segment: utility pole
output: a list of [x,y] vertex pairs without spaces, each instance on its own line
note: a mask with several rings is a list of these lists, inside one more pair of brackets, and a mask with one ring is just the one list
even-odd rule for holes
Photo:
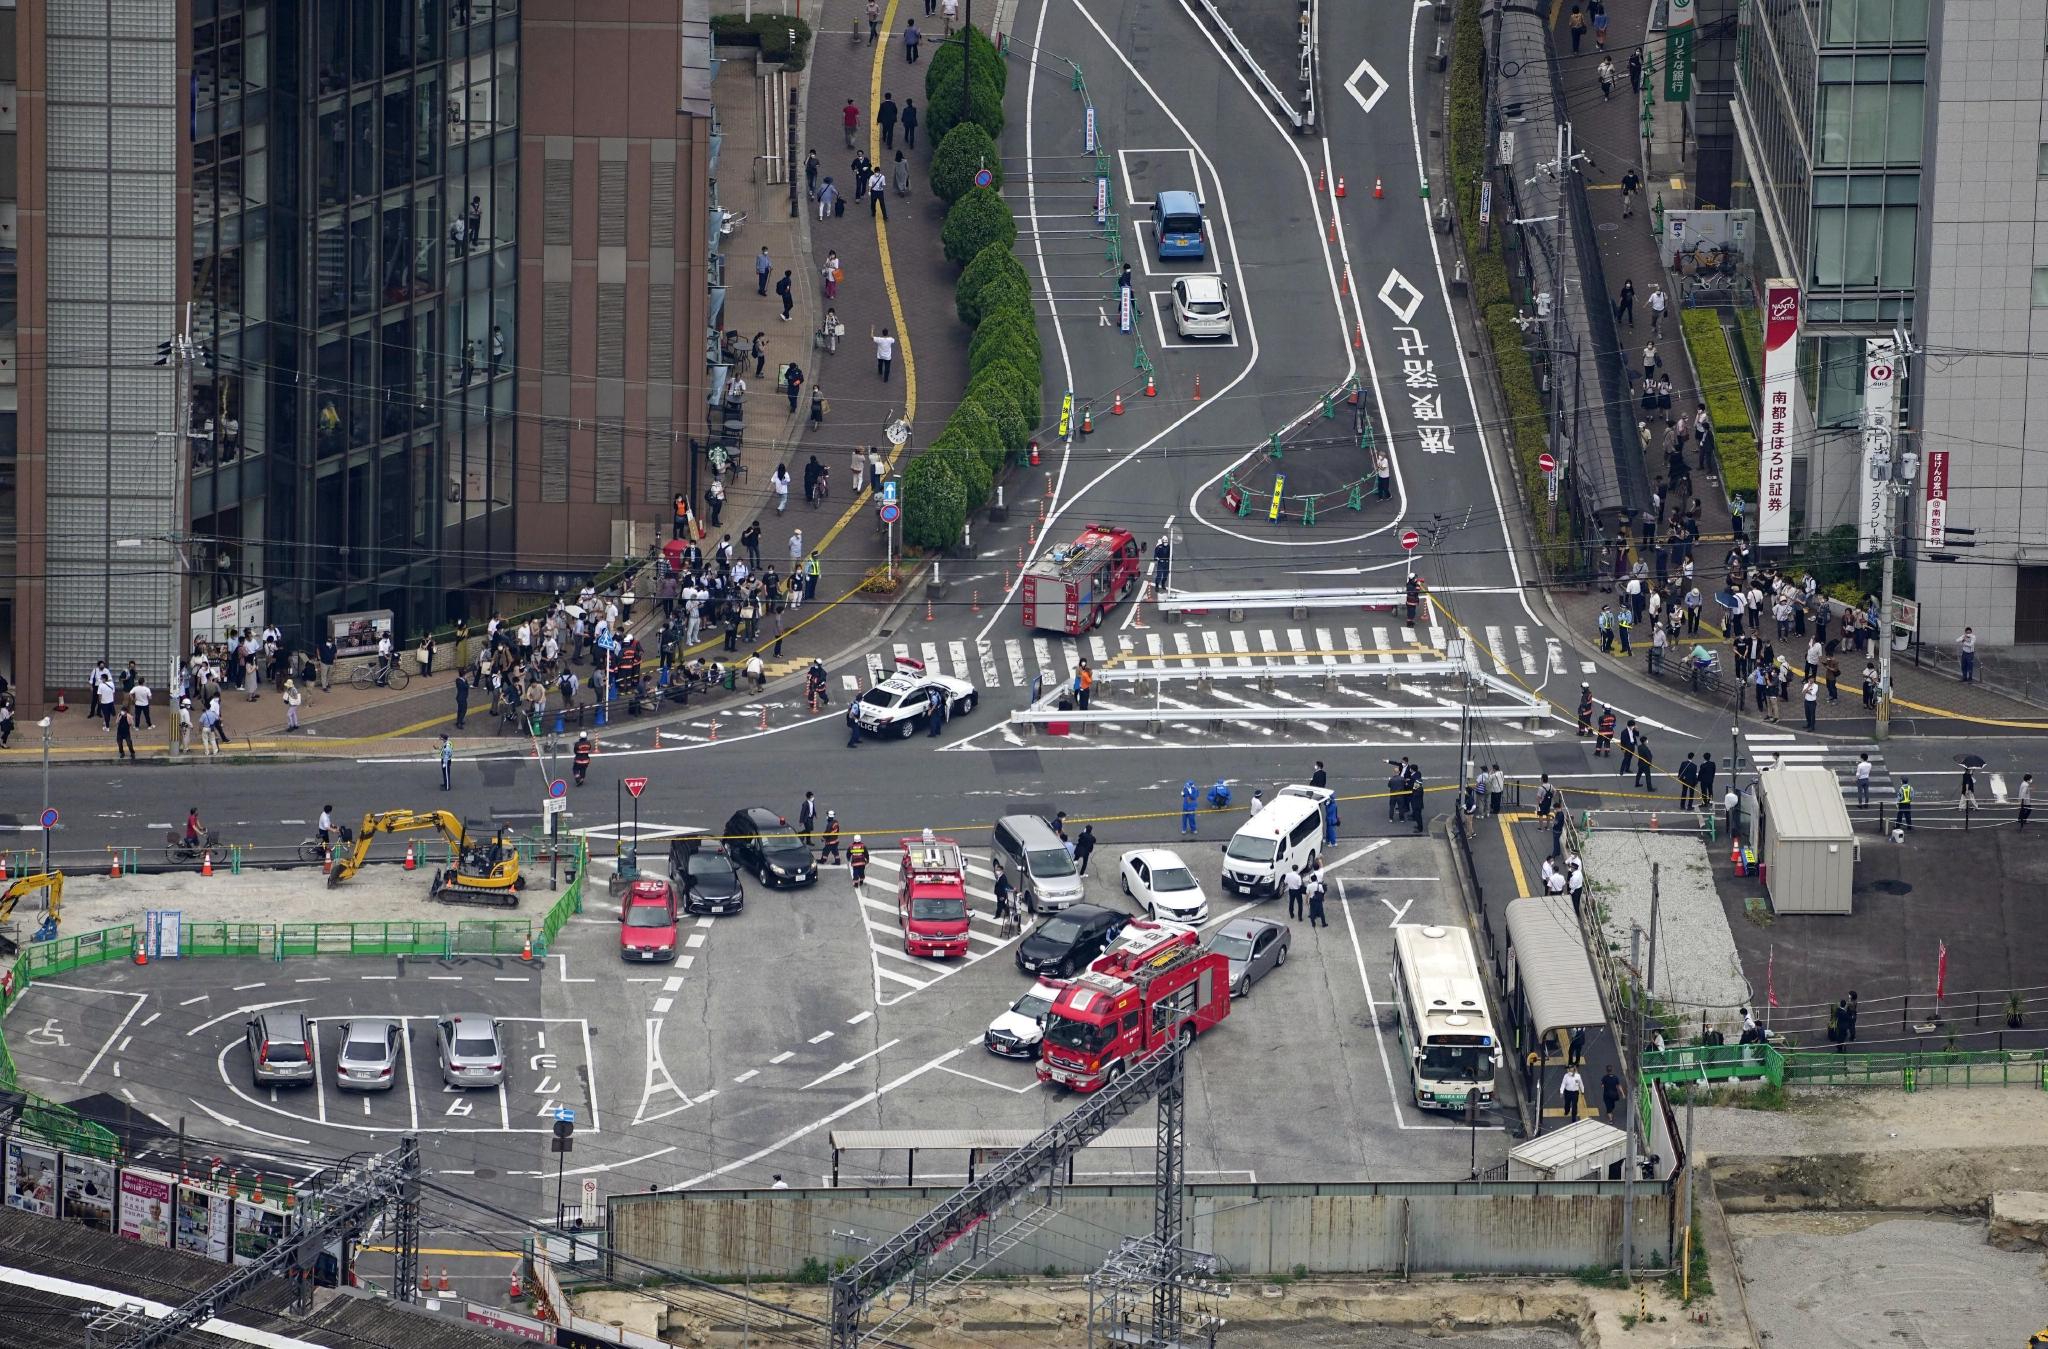
[[1895,553],[1893,533],[1888,519],[1881,570],[1879,632],[1878,699],[1873,732],[1875,739],[1882,741],[1889,737],[1892,699],[1891,671],[1893,642],[1892,608],[1894,591]]
[[[168,753],[175,759],[180,753],[178,702],[181,656],[190,650],[191,560],[185,549],[190,540],[190,510],[194,439],[192,392],[194,348],[191,330],[193,305],[188,301],[183,307],[180,330],[159,346],[155,364],[171,366],[175,376],[174,388],[176,431],[169,433],[174,442],[172,527],[168,539],[176,564],[171,621],[173,635],[163,696]],[[218,463],[220,448],[219,432],[226,419],[226,407],[216,399],[212,434],[214,462]]]
[[[1634,1217],[1634,1183],[1636,1172],[1637,1096],[1639,1075],[1641,987],[1639,983],[1630,1016],[1629,1030],[1636,1032],[1624,1046],[1622,1052],[1626,1093],[1624,1126],[1626,1146],[1623,1176],[1623,1217],[1621,1243],[1621,1264],[1625,1283],[1632,1278]],[[1639,969],[1642,931],[1639,927],[1631,927],[1631,967]]]
[[1649,934],[1648,961],[1644,982],[1646,996],[1654,994],[1654,990],[1658,937],[1660,898],[1660,864],[1653,862],[1651,870],[1651,885],[1652,899]]

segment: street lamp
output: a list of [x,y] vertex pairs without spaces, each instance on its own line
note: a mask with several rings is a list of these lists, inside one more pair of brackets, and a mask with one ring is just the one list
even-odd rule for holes
[[[49,782],[52,718],[46,715],[38,723],[42,736],[42,791],[43,817],[47,817],[50,806]],[[50,832],[46,825],[43,830],[43,873],[47,874],[50,869]]]

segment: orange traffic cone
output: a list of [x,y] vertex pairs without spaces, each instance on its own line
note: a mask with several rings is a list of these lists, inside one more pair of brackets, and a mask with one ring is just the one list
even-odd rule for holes
[[719,723],[715,714],[710,727],[709,741],[716,742],[718,738],[718,731]]
[[1347,265],[1340,271],[1340,295],[1350,295],[1349,276],[1349,269]]
[[971,591],[971,613],[979,615],[982,612],[979,600],[979,594],[978,589]]
[[934,621],[935,617],[934,610],[934,603],[928,594],[925,621],[929,622]]
[[133,945],[133,964],[143,967],[149,963],[148,958],[139,929]]
[[53,711],[57,713],[65,713],[70,710],[66,701],[66,696],[63,690],[60,689],[58,700],[56,705]]
[[1120,391],[1114,397],[1113,405],[1111,411],[1112,415],[1123,415],[1124,409],[1123,402]]
[[1327,224],[1327,242],[1334,244],[1337,240],[1337,233],[1338,223],[1334,216]]
[[212,877],[214,873],[210,850],[203,854],[201,873],[202,877]]
[[1659,830],[1659,817],[1654,811],[1650,818],[1649,826],[1652,831]]
[[122,874],[122,870],[120,858],[120,853],[114,852],[109,874],[110,878],[117,879],[121,878]]
[[[1081,431],[1083,435],[1092,433],[1092,409],[1084,407]],[[1148,392],[1150,384],[1150,379],[1148,375]]]
[[1335,190],[1335,196],[1340,199],[1347,197],[1345,180],[1342,175],[1339,175]]
[[432,1279],[430,1273],[422,1272],[419,1281],[419,1291],[423,1293],[429,1293],[433,1291],[432,1286]]
[[1379,199],[1383,198],[1383,184],[1380,178],[1376,176],[1373,192],[1374,199]]
[[9,875],[6,854],[0,851],[0,881],[7,880]]
[[764,731],[768,730],[768,709],[764,706],[760,714],[757,730]]
[[1362,324],[1354,326],[1354,349],[1363,349]]
[[409,841],[403,865],[403,869],[410,871],[417,869],[415,845]]
[[1201,384],[1201,379],[1199,373],[1194,376],[1193,391],[1193,401],[1200,401],[1202,397]]
[[1029,464],[1035,467],[1040,465],[1040,453],[1038,441],[1034,437],[1029,443]]
[[439,1292],[446,1293],[450,1291],[451,1287],[448,1271],[443,1266],[438,1282],[437,1288]]
[[1144,396],[1148,398],[1153,398],[1157,396],[1156,387],[1152,373],[1148,371],[1146,386],[1144,392]]
[[322,870],[323,874],[330,874],[332,870],[333,862],[331,849],[323,848],[322,855]]
[[515,1263],[510,1279],[508,1293],[509,1298],[514,1301],[522,1300],[524,1296],[522,1278],[522,1272],[519,1265]]
[[661,730],[658,725],[654,730],[653,744],[653,748],[658,749],[662,748],[661,737]]
[[1317,172],[1316,190],[1319,194],[1326,190],[1327,186],[1325,171],[1319,168]]
[[1738,836],[1731,835],[1731,846],[1730,859],[1731,865],[1739,864],[1742,859],[1741,841]]
[[520,960],[530,962],[534,959],[530,933],[524,940]]

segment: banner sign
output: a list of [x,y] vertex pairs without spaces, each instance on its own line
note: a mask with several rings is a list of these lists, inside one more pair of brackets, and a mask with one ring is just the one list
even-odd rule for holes
[[1695,14],[1693,0],[1669,0],[1667,19],[1664,97],[1667,103],[1689,101],[1692,91],[1694,64]]
[[1800,292],[1796,281],[1780,278],[1765,282],[1764,373],[1764,436],[1760,467],[1760,501],[1755,528],[1759,546],[1785,546],[1789,543],[1791,516],[1791,433],[1793,400],[1800,396],[1797,363],[1797,341],[1800,313]]
[[1923,541],[1929,548],[1941,548],[1945,542],[1945,518],[1948,492],[1950,451],[1928,451],[1926,458],[1926,498]]
[[1896,342],[1887,336],[1867,339],[1864,373],[1862,464],[1858,526],[1859,551],[1867,555],[1888,544],[1890,535],[1890,485],[1896,452],[1893,442],[1896,427],[1897,355]]

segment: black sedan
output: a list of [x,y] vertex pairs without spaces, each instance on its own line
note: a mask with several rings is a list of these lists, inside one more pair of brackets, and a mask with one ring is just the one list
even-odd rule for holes
[[740,875],[728,848],[718,843],[693,844],[682,856],[671,859],[672,877],[682,892],[685,912],[695,915],[738,914],[744,906],[744,892]]
[[760,882],[773,888],[814,885],[819,874],[812,850],[782,816],[771,810],[757,807],[736,811],[724,827],[724,842],[734,865],[753,871]]
[[1015,963],[1024,972],[1064,979],[1086,968],[1123,929],[1130,917],[1092,904],[1075,904],[1049,917],[1019,943]]

